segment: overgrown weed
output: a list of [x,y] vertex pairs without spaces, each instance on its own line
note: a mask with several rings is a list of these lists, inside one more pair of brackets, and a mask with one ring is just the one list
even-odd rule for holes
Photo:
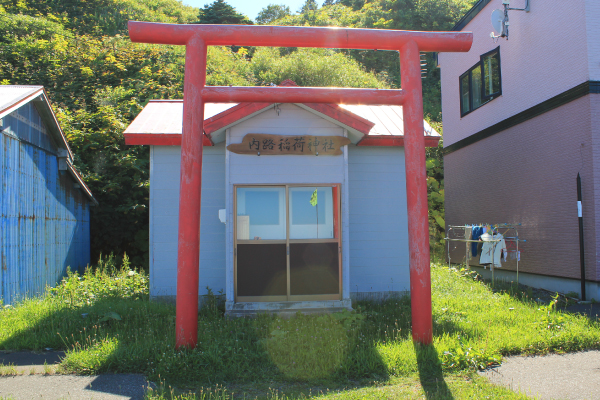
[[220,318],[224,316],[225,308],[224,294],[221,289],[218,294],[215,294],[211,288],[206,286],[207,294],[201,296],[202,300],[202,305],[199,310],[199,316],[204,317],[210,319],[215,319]]

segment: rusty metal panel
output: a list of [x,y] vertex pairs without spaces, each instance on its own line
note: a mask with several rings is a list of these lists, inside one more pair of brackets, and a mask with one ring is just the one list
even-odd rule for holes
[[[12,119],[10,132],[0,134],[0,297],[5,304],[10,304],[24,297],[31,297],[43,293],[47,285],[54,286],[66,273],[68,267],[81,273],[90,262],[89,211],[89,200],[80,189],[75,187],[73,179],[67,171],[59,171],[57,156],[48,150],[26,142],[39,137],[30,124],[21,123],[24,117],[36,121],[40,119],[34,107],[23,107],[17,111],[20,119]],[[20,128],[29,132],[16,132]]]
[[[4,217],[5,202],[6,198],[5,191],[5,169],[4,165],[6,159],[4,149],[4,135],[0,135],[0,289],[1,289],[5,287],[4,282],[7,276],[7,269],[5,257],[4,244],[6,243],[7,229],[6,219]],[[0,290],[0,298],[5,294]]]
[[5,136],[3,137],[4,147],[3,165],[4,185],[3,209],[2,218],[6,227],[5,234],[6,232],[5,241],[3,245],[3,259],[6,272],[5,278],[3,282],[3,299],[10,299],[10,294],[18,291],[17,283],[18,281],[18,269],[14,267],[18,262],[19,247],[18,226],[18,214],[17,207],[18,195],[17,184],[19,180],[18,160],[19,156],[19,151],[18,141]]
[[45,195],[46,202],[45,205],[45,243],[47,243],[45,250],[44,281],[45,285],[52,285],[52,278],[55,274],[57,248],[55,244],[56,236],[56,216],[57,190],[58,184],[57,180],[58,170],[58,162],[56,157],[48,157],[46,161],[46,183],[47,189]]

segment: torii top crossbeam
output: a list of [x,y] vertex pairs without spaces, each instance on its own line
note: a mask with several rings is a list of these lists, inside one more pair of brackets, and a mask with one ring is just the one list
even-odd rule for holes
[[[204,106],[206,102],[237,102],[314,103],[403,105],[409,244],[411,302],[413,339],[423,344],[432,343],[432,322],[428,213],[426,178],[421,73],[419,52],[467,52],[472,45],[472,32],[427,32],[340,28],[236,25],[177,25],[129,21],[129,32],[132,42],[138,42],[186,46],[183,133],[182,137],[179,215],[176,338],[176,345],[195,347],[197,340],[201,185]],[[402,90],[279,87],[206,87],[206,58],[208,45],[340,48],[352,49],[395,50],[400,52]]]
[[406,42],[415,41],[420,51],[429,52],[439,51],[452,52],[465,52],[470,49],[473,35],[469,32],[429,32],[327,27],[264,26],[246,25],[190,25],[164,24],[129,21],[129,34],[132,41],[148,43],[176,45],[186,45],[192,37],[202,38],[206,45],[227,46],[235,45],[240,46],[295,47],[394,50],[398,51]]

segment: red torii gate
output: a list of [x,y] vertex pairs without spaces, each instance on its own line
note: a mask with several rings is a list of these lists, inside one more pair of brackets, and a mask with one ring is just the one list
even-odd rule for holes
[[[198,302],[201,185],[204,109],[204,103],[257,102],[290,103],[323,103],[377,105],[403,105],[403,110],[410,266],[410,280],[413,340],[422,344],[430,344],[433,338],[432,327],[430,259],[422,95],[421,72],[419,52],[464,52],[470,49],[472,42],[472,32],[427,32],[340,28],[236,25],[179,25],[128,21],[130,39],[135,42],[186,46],[184,85],[184,109],[181,154],[176,312],[176,347],[187,346],[196,347],[198,334]],[[208,45],[233,46],[298,47],[395,50],[400,52],[402,90],[332,88],[272,87],[205,87],[206,77],[207,49]]]

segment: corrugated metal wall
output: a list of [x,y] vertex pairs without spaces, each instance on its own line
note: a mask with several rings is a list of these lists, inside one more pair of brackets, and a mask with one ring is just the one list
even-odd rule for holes
[[0,296],[7,305],[24,296],[29,297],[42,293],[47,285],[54,286],[66,273],[67,267],[82,271],[90,260],[89,202],[83,193],[74,187],[74,182],[67,171],[59,171],[57,158],[46,141],[40,139],[47,135],[34,107],[30,102],[2,120],[3,132],[0,136],[0,225]]

